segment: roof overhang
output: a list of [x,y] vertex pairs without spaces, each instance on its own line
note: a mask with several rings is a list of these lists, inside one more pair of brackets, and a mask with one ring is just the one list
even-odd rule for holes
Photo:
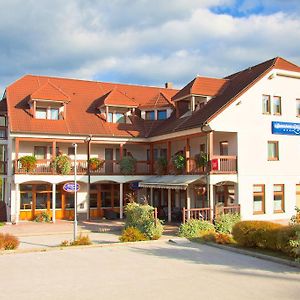
[[203,176],[197,175],[167,175],[165,176],[154,176],[147,179],[146,180],[139,183],[139,187],[150,188],[170,189],[181,190],[186,190],[189,185],[195,183],[200,183],[204,184],[206,181],[206,176],[202,175]]

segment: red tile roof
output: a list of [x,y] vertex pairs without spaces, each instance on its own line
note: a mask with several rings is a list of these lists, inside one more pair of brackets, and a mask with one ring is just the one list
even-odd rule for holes
[[[115,124],[106,122],[99,113],[98,107],[106,101],[116,103],[122,98],[121,102],[136,103],[142,108],[151,104],[158,106],[172,104],[171,98],[179,94],[178,90],[134,85],[98,82],[29,75],[23,77],[7,87],[6,92],[8,114],[10,118],[10,131],[17,132],[52,134],[88,135],[103,136],[136,137],[145,137],[164,134],[199,127],[204,123],[209,121],[217,115],[238,97],[247,90],[268,72],[275,68],[284,70],[300,72],[299,67],[281,58],[277,57],[229,76],[223,79],[215,79],[198,77],[188,84],[184,89],[193,92],[210,93],[214,97],[203,107],[190,116],[176,119],[175,114],[165,121],[147,121],[135,116],[131,117],[132,124]],[[69,98],[70,102],[66,104],[67,116],[65,120],[44,120],[34,119],[29,108],[28,99],[34,95],[39,94],[43,97],[51,92],[56,100],[61,97],[60,92]],[[201,86],[206,79],[207,87]]]
[[174,107],[172,100],[161,91],[160,92],[148,101],[147,102],[140,105],[139,108],[143,109],[150,108],[159,108]]
[[61,101],[68,102],[70,99],[71,98],[67,95],[59,88],[55,85],[49,80],[39,88],[31,94],[31,98],[32,100],[37,99],[47,100],[56,101]]
[[195,78],[176,94],[172,99],[174,101],[179,100],[177,99],[183,98],[189,95],[196,95],[211,96],[215,96],[219,94],[222,90],[226,84],[228,80],[224,79],[211,78],[207,77],[199,77],[199,76]]
[[120,91],[115,88],[109,92],[102,97],[101,96],[100,102],[100,106],[104,105],[106,106],[110,106],[129,107],[138,107],[138,104],[134,100],[130,98],[125,94],[121,93]]

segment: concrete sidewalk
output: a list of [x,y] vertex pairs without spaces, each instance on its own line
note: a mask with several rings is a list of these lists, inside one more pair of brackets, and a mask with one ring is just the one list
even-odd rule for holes
[[[9,233],[14,235],[19,238],[20,242],[19,250],[38,250],[47,249],[59,246],[64,241],[69,241],[73,240],[73,222],[60,220],[54,223],[21,222],[17,225],[6,225],[0,228],[0,233]],[[108,220],[100,220],[98,221],[86,221],[78,223],[78,234],[83,234],[89,236],[93,244],[99,244],[118,243],[122,230],[124,227],[124,221],[116,220],[112,221]],[[175,226],[166,225],[164,235],[162,239],[168,239],[172,237],[176,234],[177,227]]]

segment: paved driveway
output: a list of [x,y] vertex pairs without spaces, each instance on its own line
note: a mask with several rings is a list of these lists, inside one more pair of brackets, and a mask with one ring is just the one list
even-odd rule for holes
[[203,245],[196,244],[183,240],[175,244],[165,241],[157,241],[126,245],[117,244],[100,248],[68,249],[45,252],[27,253],[0,256],[0,298],[7,299],[85,299],[181,299],[299,299],[300,291],[300,275],[297,269]]

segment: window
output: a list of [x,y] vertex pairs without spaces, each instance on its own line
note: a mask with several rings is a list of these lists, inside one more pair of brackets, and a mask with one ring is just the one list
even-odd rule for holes
[[279,160],[279,148],[278,141],[268,141],[268,160]]
[[273,186],[274,198],[274,213],[280,213],[284,212],[284,185],[282,184],[276,184]]
[[220,155],[223,156],[228,156],[228,141],[224,141],[220,142]]
[[154,111],[146,111],[145,114],[145,119],[148,120],[155,120],[155,115]]
[[6,117],[4,116],[0,116],[0,126],[6,127],[7,126],[6,121]]
[[75,155],[75,148],[73,147],[68,147],[68,156],[73,155]]
[[263,114],[270,114],[271,112],[270,97],[269,95],[263,95],[262,100],[262,104]]
[[[55,155],[58,156],[60,153],[59,147],[56,147],[56,151]],[[52,146],[50,146],[49,149],[50,155],[52,155]]]
[[158,110],[157,115],[158,120],[163,120],[167,118],[167,110]]
[[296,185],[296,208],[297,206],[300,210],[300,184]]
[[90,193],[90,200],[89,198],[90,204],[90,208],[96,208],[98,207],[97,200],[97,193]]
[[160,157],[165,158],[167,158],[167,149],[166,148],[162,148],[161,150],[160,148]]
[[59,109],[57,108],[50,108],[49,111],[49,119],[54,120],[58,120],[59,118]]
[[111,202],[111,191],[105,191],[101,192],[101,207],[112,207]]
[[36,159],[41,160],[46,159],[46,155],[47,149],[45,146],[34,146],[34,157],[35,155]]
[[109,112],[111,113],[108,113],[108,116],[107,121],[112,123],[113,121],[113,113]]
[[37,119],[46,119],[47,117],[47,109],[45,108],[36,108],[36,112],[35,115]]
[[273,114],[276,115],[281,115],[281,97],[277,96],[274,96],[273,99]]
[[300,117],[300,99],[296,99],[296,116],[299,117]]
[[264,214],[265,212],[265,185],[253,185],[253,213],[256,214]]
[[121,113],[115,113],[115,122],[118,123],[126,123],[126,119],[125,114]]

